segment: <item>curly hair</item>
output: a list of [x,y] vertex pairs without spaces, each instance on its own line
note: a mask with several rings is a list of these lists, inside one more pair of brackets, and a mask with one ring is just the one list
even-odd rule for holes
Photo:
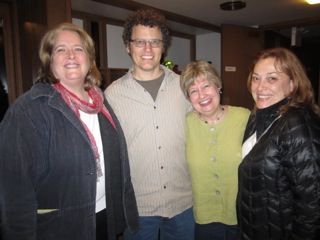
[[275,68],[285,73],[293,82],[294,88],[288,97],[288,104],[284,106],[279,111],[283,113],[292,107],[296,107],[294,108],[305,106],[311,108],[316,114],[320,115],[320,111],[319,107],[316,103],[315,100],[312,86],[310,81],[301,62],[294,53],[287,49],[278,47],[279,48],[272,48],[263,50],[256,56],[250,71],[247,81],[247,87],[251,93],[251,88],[252,76],[255,65],[261,60],[271,58],[275,60]]
[[36,82],[53,83],[57,83],[59,80],[55,78],[52,72],[51,67],[52,52],[55,43],[55,39],[58,33],[62,31],[70,31],[78,34],[85,50],[88,55],[90,64],[90,69],[85,78],[85,82],[84,82],[86,90],[94,86],[99,86],[101,82],[101,76],[95,62],[95,51],[94,44],[92,39],[85,30],[78,26],[71,23],[62,23],[55,28],[47,32],[42,39],[40,45],[39,52],[39,56],[41,63],[38,73]]
[[123,41],[126,46],[129,44],[131,39],[133,27],[140,25],[149,27],[154,28],[152,27],[157,27],[161,30],[164,51],[165,53],[170,44],[170,34],[168,26],[166,24],[166,18],[162,14],[155,10],[150,8],[146,8],[148,9],[141,9],[135,12],[130,16],[126,19],[122,36]]

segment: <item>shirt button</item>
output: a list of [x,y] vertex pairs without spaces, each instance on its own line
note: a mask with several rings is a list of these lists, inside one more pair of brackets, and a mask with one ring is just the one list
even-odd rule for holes
[[216,129],[213,127],[211,127],[210,130],[212,132]]
[[161,146],[158,146],[159,151],[161,148]]
[[156,109],[156,106],[154,106],[154,109]]
[[162,187],[165,189],[166,189],[166,186]]
[[215,162],[216,161],[216,157],[215,156],[211,156],[210,160],[211,158],[211,161]]
[[216,195],[220,195],[220,191],[218,190],[215,191]]
[[159,168],[163,169],[165,167],[162,166]]
[[220,179],[219,178],[218,174],[214,174],[214,178],[216,179]]
[[159,126],[156,126],[156,129],[159,129]]

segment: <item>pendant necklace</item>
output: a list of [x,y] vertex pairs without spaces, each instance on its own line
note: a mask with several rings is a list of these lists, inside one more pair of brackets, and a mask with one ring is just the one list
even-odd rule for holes
[[[211,124],[215,124],[219,122],[222,117],[223,117],[225,108],[224,107],[220,107],[221,111],[217,114],[217,118],[216,116],[215,118],[212,122]],[[204,121],[206,124],[210,124],[208,120],[204,120]]]

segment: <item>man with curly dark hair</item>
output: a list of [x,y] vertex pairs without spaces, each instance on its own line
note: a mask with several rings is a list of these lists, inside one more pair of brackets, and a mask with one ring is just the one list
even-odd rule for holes
[[115,81],[108,87],[105,93],[122,125],[127,141],[132,180],[136,196],[139,213],[139,220],[140,226],[139,231],[135,233],[125,232],[124,236],[125,240],[155,240],[159,239],[172,240],[194,240],[194,220],[192,212],[192,198],[191,185],[185,155],[185,137],[184,133],[185,115],[190,110],[190,106],[179,86],[179,75],[160,64],[162,56],[166,51],[169,45],[170,36],[165,17],[154,9],[143,9],[136,12],[126,20],[122,37],[128,53],[133,61],[133,65],[126,75]]

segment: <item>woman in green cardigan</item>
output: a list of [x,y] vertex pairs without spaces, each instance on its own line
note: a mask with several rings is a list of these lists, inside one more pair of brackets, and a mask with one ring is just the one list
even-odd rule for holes
[[193,107],[193,111],[188,114],[186,119],[187,123],[186,133],[187,141],[187,158],[191,177],[194,202],[194,207],[193,209],[196,222],[195,239],[204,240],[214,239],[218,240],[222,239],[233,240],[237,238],[236,198],[238,186],[238,166],[241,161],[241,151],[242,141],[246,124],[250,113],[248,109],[220,104],[222,82],[215,69],[207,61],[196,61],[187,65],[181,76],[181,87],[186,97],[191,103]]

